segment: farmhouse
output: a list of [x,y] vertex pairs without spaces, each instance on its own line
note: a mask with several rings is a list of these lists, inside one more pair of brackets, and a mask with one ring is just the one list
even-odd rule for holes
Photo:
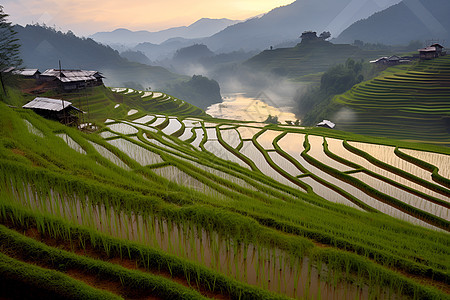
[[335,123],[332,122],[328,120],[323,120],[323,121],[317,124],[316,126],[318,127],[322,127],[332,129],[336,126]]
[[418,49],[421,61],[422,60],[431,59],[446,55],[446,52],[442,50],[445,48],[442,45],[438,44],[434,44],[426,48]]
[[48,119],[56,120],[64,124],[69,125],[78,125],[78,114],[83,112],[79,109],[73,106],[71,102],[66,101],[59,99],[45,98],[41,97],[37,97],[23,106],[21,108],[31,109],[40,115]]
[[40,75],[40,79],[44,81],[56,81],[66,91],[82,89],[86,87],[97,86],[102,85],[104,76],[100,72],[96,71],[77,70],[57,69],[48,69]]
[[41,74],[39,70],[37,69],[25,69],[21,70],[13,71],[13,73],[20,76],[24,78],[33,79],[39,79]]
[[389,57],[382,57],[375,60],[370,61],[370,63],[373,63],[379,65],[395,65],[403,63],[408,63],[412,61],[409,58],[405,57],[400,57],[396,55],[393,55]]

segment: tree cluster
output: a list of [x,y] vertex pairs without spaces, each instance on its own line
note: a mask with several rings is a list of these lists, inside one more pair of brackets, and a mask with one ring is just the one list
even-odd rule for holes
[[352,59],[348,59],[345,64],[340,64],[333,67],[323,74],[321,78],[320,86],[312,87],[305,92],[302,93],[298,92],[296,98],[295,98],[297,106],[297,114],[301,116],[303,125],[313,125],[325,117],[329,109],[329,105],[334,95],[341,94],[350,89],[356,84],[361,82],[365,79],[362,74],[362,62],[357,62]]
[[20,46],[19,41],[16,37],[16,33],[13,29],[10,22],[7,21],[8,14],[3,11],[3,6],[0,5],[0,83],[3,93],[6,93],[4,78],[2,72],[11,67],[18,68],[22,63],[20,56]]

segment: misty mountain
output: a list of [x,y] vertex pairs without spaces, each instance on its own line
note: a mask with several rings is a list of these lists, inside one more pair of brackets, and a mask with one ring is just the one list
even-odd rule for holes
[[195,45],[177,50],[173,58],[174,61],[182,63],[197,62],[201,58],[214,56],[214,53],[205,45],[199,44],[195,44]]
[[141,31],[132,31],[123,28],[115,30],[111,32],[99,32],[89,36],[93,39],[104,44],[123,44],[129,46],[134,46],[140,43],[146,42],[154,44],[159,44],[171,38],[180,37],[188,39],[192,39],[208,37],[218,32],[231,25],[238,23],[239,21],[225,19],[215,19],[203,18],[188,26],[175,27],[155,32],[151,32],[143,30]]
[[[171,94],[171,87],[175,82],[177,90],[173,89],[174,95],[195,105],[207,103],[213,104],[220,101],[220,92],[218,97],[216,87],[217,83],[210,80],[203,80],[201,85],[193,81],[190,77],[173,73],[162,67],[145,65],[140,63],[130,61],[120,56],[119,52],[107,46],[102,45],[89,38],[79,38],[71,32],[63,33],[54,29],[37,25],[28,25],[24,27],[15,24],[14,28],[21,44],[20,53],[26,68],[37,68],[42,71],[51,68],[57,68],[60,60],[63,68],[68,69],[75,69],[98,70],[106,77],[104,81],[107,86],[118,86],[148,88],[155,90],[164,90]],[[184,98],[183,91],[187,92]]]
[[69,31],[68,33],[63,33],[54,29],[35,25],[28,25],[24,27],[17,25],[13,28],[17,31],[21,46],[21,56],[26,67],[38,68],[41,70],[52,68],[58,68],[58,62],[61,61],[63,68],[98,70],[106,76],[106,83],[115,86],[119,86],[124,82],[135,81],[145,86],[161,86],[167,81],[179,79],[180,75],[172,73],[161,67],[149,66],[131,62],[124,58],[116,51],[107,46],[101,45],[91,39],[79,38]]
[[405,0],[400,3],[380,12],[377,13],[366,19],[356,22],[340,34],[336,41],[348,43],[357,40],[373,43],[380,43],[393,45],[406,44],[413,40],[420,40],[424,42],[432,40],[439,41],[450,40],[450,1],[446,0]]
[[175,38],[171,38],[164,42],[158,45],[158,44],[149,43],[147,42],[141,43],[130,49],[134,51],[139,51],[145,54],[150,60],[155,61],[159,61],[167,59],[171,59],[178,49],[189,47],[198,43],[200,43],[201,39],[193,39]]
[[145,54],[140,51],[125,50],[127,51],[120,52],[120,55],[128,60],[133,62],[137,62],[143,64],[151,65],[152,64],[150,60]]
[[382,1],[376,0],[357,1],[347,0],[324,0],[320,1],[312,0],[297,0],[291,4],[274,9],[261,17],[248,20],[228,27],[216,34],[201,41],[205,44],[214,52],[229,52],[241,49],[246,50],[265,49],[287,41],[297,40],[303,31],[312,30],[319,32],[326,31],[330,31],[332,36],[336,36],[355,21],[365,18],[394,4],[398,3],[401,0],[386,0]]

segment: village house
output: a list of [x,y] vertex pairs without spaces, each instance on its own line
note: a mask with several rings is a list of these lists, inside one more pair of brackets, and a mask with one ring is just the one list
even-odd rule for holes
[[84,112],[79,109],[73,106],[71,102],[66,101],[59,99],[45,98],[41,97],[37,97],[23,106],[21,108],[31,109],[38,114],[48,119],[55,120],[67,125],[78,126],[79,120],[78,115]]
[[432,59],[437,58],[437,57],[446,55],[446,52],[442,50],[445,48],[442,45],[438,44],[434,44],[426,48],[418,49],[420,58],[422,60]]
[[376,64],[379,65],[395,65],[403,63],[407,63],[411,62],[411,59],[406,57],[400,57],[396,55],[393,55],[389,57],[382,57],[375,60],[370,61],[370,63]]
[[57,69],[48,69],[40,75],[40,79],[44,81],[55,81],[66,91],[82,89],[86,87],[98,86],[103,84],[103,80],[104,76],[100,72],[96,71],[77,70]]
[[13,71],[13,73],[20,76],[24,78],[31,79],[39,79],[41,74],[39,70],[37,69],[23,69],[21,70]]

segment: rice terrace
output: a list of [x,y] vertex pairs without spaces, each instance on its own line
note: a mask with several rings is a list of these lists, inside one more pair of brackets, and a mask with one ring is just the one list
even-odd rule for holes
[[[315,106],[307,117],[324,116],[332,110],[352,111],[353,117],[334,123],[325,119],[321,124],[333,124],[330,128],[302,125],[300,120],[282,123],[270,113],[265,122],[219,118],[206,114],[208,104],[190,102],[205,91],[220,95],[219,83],[202,76],[178,75],[159,66],[152,66],[130,59],[145,56],[143,52],[130,50],[128,59],[121,58],[118,51],[97,43],[92,38],[77,38],[72,32],[64,34],[46,26],[32,25],[27,29],[17,24],[16,31],[35,30],[22,45],[25,62],[30,52],[26,45],[41,30],[70,44],[73,49],[100,49],[100,55],[82,59],[93,65],[102,55],[108,64],[101,72],[61,68],[44,71],[6,66],[0,57],[0,299],[446,299],[450,298],[450,55],[443,53],[426,59],[418,55],[429,55],[432,47],[406,52],[412,60],[379,66],[350,58],[343,64],[331,63],[329,33],[303,32],[310,40],[291,48],[263,49],[258,59],[269,57],[279,73],[284,70],[274,62],[282,61],[296,77],[283,76],[283,80],[302,86],[311,85],[311,90],[327,97],[328,103]],[[218,73],[246,70],[241,79],[252,72],[249,66],[226,65],[228,57],[252,56],[239,48],[232,53],[208,57],[207,63],[217,59]],[[355,79],[348,90],[328,94],[320,89],[333,70]],[[126,77],[153,75],[170,83],[161,89],[121,79],[125,84],[112,84],[121,67]],[[314,73],[300,76],[297,58],[307,63],[309,50],[315,53]],[[383,48],[378,44],[360,43],[365,55],[398,50],[397,45]],[[52,54],[65,52],[40,41],[38,50]],[[344,54],[361,53],[354,44],[332,48],[345,48]],[[0,4],[0,26],[6,16]],[[162,58],[157,62],[174,63],[178,61]],[[183,43],[184,38],[168,40],[174,43]],[[274,83],[271,95],[280,92]],[[243,24],[258,22],[259,16]],[[270,106],[262,100],[260,108]],[[155,49],[163,44],[149,44]]]

